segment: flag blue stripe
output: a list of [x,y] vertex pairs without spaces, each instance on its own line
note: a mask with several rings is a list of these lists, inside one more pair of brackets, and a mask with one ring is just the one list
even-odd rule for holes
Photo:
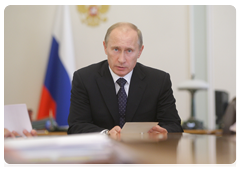
[[60,59],[59,54],[59,45],[55,38],[53,36],[49,60],[47,68],[47,71],[44,83],[45,86],[48,90],[55,101],[56,103],[56,122],[57,122],[59,126],[63,126],[68,125],[67,121],[69,112],[70,102],[70,98],[71,84],[69,76]]

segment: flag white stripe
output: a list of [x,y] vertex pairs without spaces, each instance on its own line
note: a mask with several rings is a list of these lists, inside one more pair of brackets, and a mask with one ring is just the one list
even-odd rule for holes
[[66,70],[69,76],[71,82],[73,74],[75,70],[75,64],[74,60],[75,56],[74,47],[72,30],[71,23],[71,18],[70,13],[69,6],[65,5],[66,6],[58,6],[56,15],[56,19],[54,25],[53,31],[53,35],[59,44],[59,55],[60,59]]

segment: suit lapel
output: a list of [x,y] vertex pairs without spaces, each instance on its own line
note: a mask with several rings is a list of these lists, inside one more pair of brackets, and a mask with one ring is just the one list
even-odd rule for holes
[[139,66],[139,64],[137,64],[134,69],[131,80],[130,87],[129,91],[127,104],[126,117],[126,122],[128,122],[132,121],[133,116],[134,116],[137,109],[139,105],[142,98],[142,96],[145,90],[147,85],[146,84],[143,80],[145,76],[145,75],[142,71]]
[[100,71],[99,72],[100,76],[97,79],[97,83],[101,92],[101,93],[109,111],[111,114],[115,122],[115,124],[119,124],[118,104],[117,100],[115,87],[111,74],[109,70],[107,60],[106,63],[104,63]]

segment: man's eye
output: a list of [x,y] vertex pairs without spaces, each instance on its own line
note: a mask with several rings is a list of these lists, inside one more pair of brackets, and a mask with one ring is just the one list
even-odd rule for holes
[[118,49],[116,48],[114,48],[114,51],[118,51]]
[[130,49],[126,51],[130,52],[129,53],[133,51]]

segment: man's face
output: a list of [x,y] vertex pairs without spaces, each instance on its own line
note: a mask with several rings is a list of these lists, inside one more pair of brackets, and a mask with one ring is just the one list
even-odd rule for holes
[[108,57],[108,62],[110,67],[114,73],[121,77],[123,77],[129,73],[131,71],[132,71],[136,64],[137,60],[140,56],[144,47],[139,48],[137,32],[129,27],[118,27],[120,28],[115,28],[110,34],[109,39],[107,44],[103,42],[105,53]]

